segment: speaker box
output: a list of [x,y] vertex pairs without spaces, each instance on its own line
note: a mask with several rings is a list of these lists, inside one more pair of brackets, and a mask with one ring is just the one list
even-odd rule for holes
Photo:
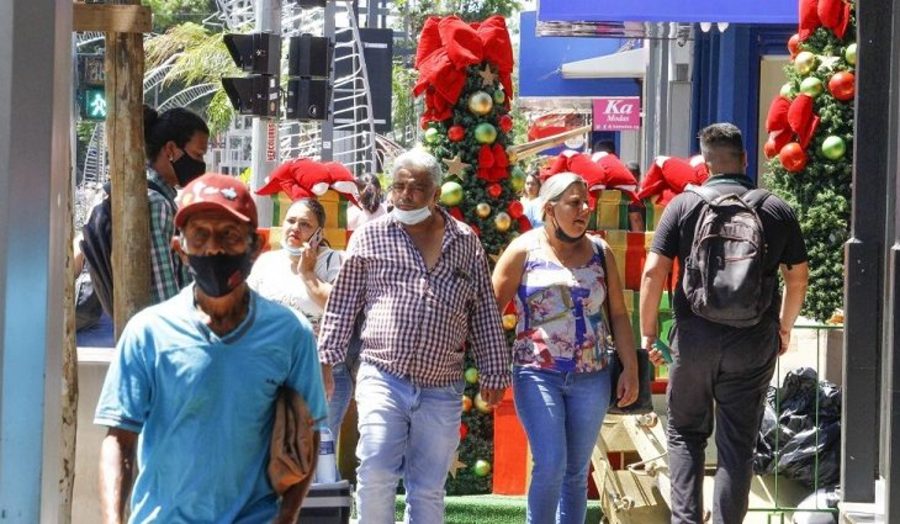
[[288,81],[286,112],[285,117],[289,119],[306,120],[327,120],[332,90],[328,80],[324,79],[300,78],[295,78]]

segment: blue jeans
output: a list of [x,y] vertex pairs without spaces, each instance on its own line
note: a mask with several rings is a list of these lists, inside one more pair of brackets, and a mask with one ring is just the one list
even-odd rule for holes
[[587,480],[591,454],[607,409],[610,396],[610,377],[606,370],[590,373],[575,373],[517,367],[513,371],[513,389],[516,412],[524,427],[532,450],[533,466],[527,502],[527,522],[531,524],[583,524],[585,519],[587,494]]
[[341,362],[332,366],[332,373],[334,384],[334,391],[332,396],[328,403],[328,419],[327,424],[336,441],[339,435],[343,419],[349,406],[350,401],[353,395],[354,380],[350,371],[345,363]]
[[414,524],[439,524],[443,522],[445,483],[454,453],[458,445],[461,414],[461,398],[464,388],[463,379],[451,386],[432,388],[417,387],[407,380],[384,372],[369,364],[362,363],[357,376],[356,400],[359,417],[359,441],[356,452],[360,463],[357,472],[357,497],[360,524],[393,524],[396,489],[402,474],[406,491],[406,522]]

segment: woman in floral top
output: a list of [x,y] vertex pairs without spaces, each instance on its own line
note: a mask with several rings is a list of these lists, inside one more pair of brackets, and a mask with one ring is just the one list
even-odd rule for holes
[[[493,274],[494,291],[502,309],[513,299],[519,316],[513,348],[514,359],[513,390],[517,413],[528,435],[534,461],[528,497],[528,523],[584,523],[586,508],[587,478],[591,453],[608,406],[610,387],[616,387],[618,404],[625,407],[637,400],[638,384],[636,353],[615,261],[609,248],[602,240],[586,237],[586,231],[590,212],[586,182],[573,173],[560,173],[546,180],[540,192],[544,225],[516,238],[500,257]],[[611,385],[604,355],[611,330],[624,369],[617,385]],[[604,307],[608,308],[610,326],[604,322]]]

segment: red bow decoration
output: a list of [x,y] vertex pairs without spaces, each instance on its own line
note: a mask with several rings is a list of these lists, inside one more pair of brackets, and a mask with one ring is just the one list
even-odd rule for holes
[[508,178],[509,174],[508,169],[509,163],[507,154],[504,148],[499,144],[495,143],[492,147],[488,145],[482,145],[479,152],[477,176],[486,182],[499,182]]
[[272,195],[282,191],[293,201],[305,198],[315,198],[332,189],[346,196],[353,204],[357,206],[358,188],[352,173],[344,166],[337,162],[319,162],[311,159],[303,158],[286,162],[276,168],[266,180],[266,184],[255,192],[259,195]]
[[596,198],[596,191],[603,189],[618,189],[627,194],[634,202],[638,201],[634,191],[637,187],[638,183],[633,174],[615,155],[603,152],[592,155],[570,151],[565,151],[556,157],[546,169],[541,171],[541,177],[543,181],[551,176],[563,172],[570,172],[581,176],[586,181],[589,192],[590,206],[594,206]]
[[798,33],[801,41],[805,40],[814,33],[817,28],[823,26],[829,29],[840,39],[844,38],[850,21],[851,7],[849,2],[845,0],[800,0],[799,11],[800,16]]
[[766,147],[766,155],[770,158],[779,153],[784,146],[794,140],[794,134],[797,138],[796,141],[805,149],[808,145],[818,126],[820,118],[814,114],[813,100],[809,95],[800,94],[792,101],[780,95],[775,98],[770,106],[766,124],[766,128],[769,138]]
[[507,106],[513,92],[512,85],[513,57],[512,46],[503,16],[495,15],[480,23],[468,24],[455,16],[442,18],[430,17],[425,23],[420,36],[416,59],[416,67],[420,74],[413,90],[414,97],[425,93],[425,111],[422,118],[423,122],[447,120],[451,116],[453,107],[465,85],[467,77],[467,67],[486,61],[495,67],[505,92]]
[[665,205],[676,196],[684,191],[688,184],[702,184],[709,176],[708,169],[702,156],[697,155],[689,159],[663,156],[657,157],[651,167],[642,180],[641,189],[636,196],[640,199],[645,199],[657,195],[656,203]]

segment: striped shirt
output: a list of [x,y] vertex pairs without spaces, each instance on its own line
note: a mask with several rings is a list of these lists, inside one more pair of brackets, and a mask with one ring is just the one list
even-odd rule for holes
[[148,195],[150,215],[151,261],[151,295],[153,304],[159,303],[176,295],[191,279],[177,254],[171,250],[171,241],[175,233],[174,218],[177,209],[174,201],[177,191],[171,186],[153,169],[148,169],[146,177],[163,191],[158,191],[152,188],[148,188]]
[[439,258],[434,267],[428,270],[420,253],[400,223],[389,215],[367,223],[352,236],[345,260],[329,298],[320,328],[319,339],[320,361],[332,365],[344,360],[357,315],[364,311],[365,319],[361,334],[361,360],[422,387],[439,387],[449,385],[462,378],[465,346],[469,344],[479,370],[481,385],[490,388],[506,387],[510,380],[511,354],[503,332],[498,308],[492,290],[487,261],[479,239],[469,227],[455,220],[441,209],[446,225]]

